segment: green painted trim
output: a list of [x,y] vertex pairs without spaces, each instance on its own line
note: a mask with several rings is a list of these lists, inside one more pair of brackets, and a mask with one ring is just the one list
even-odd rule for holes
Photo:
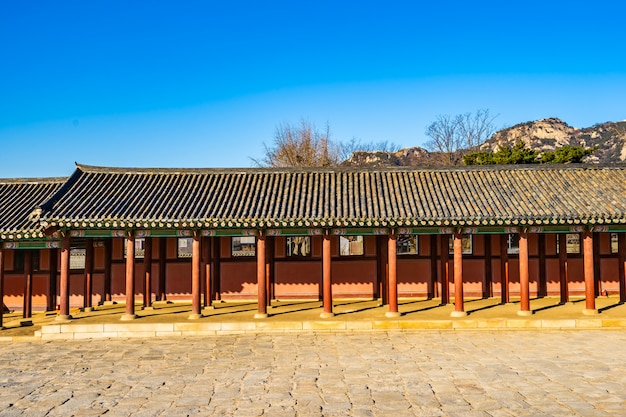
[[61,248],[61,241],[19,241],[17,242],[3,242],[3,249],[40,249]]
[[354,236],[357,235],[389,235],[389,228],[351,228],[345,227],[347,228],[335,228],[331,229],[331,235],[339,235],[337,236],[350,235]]
[[202,230],[202,236],[229,237],[255,236],[259,236],[259,231],[252,229],[239,230],[235,229],[219,229],[215,230]]
[[264,233],[268,236],[319,236],[323,235],[323,229],[317,228],[284,228],[280,229],[267,229]]

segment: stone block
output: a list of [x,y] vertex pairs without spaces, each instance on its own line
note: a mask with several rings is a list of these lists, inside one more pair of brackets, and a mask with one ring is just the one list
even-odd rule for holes
[[44,340],[68,340],[73,339],[73,333],[43,333],[41,339]]
[[453,322],[452,320],[452,325],[453,329],[476,329],[478,326],[476,321],[474,320],[454,320]]
[[349,330],[372,330],[373,328],[373,323],[370,321],[360,321],[356,320],[358,321],[347,321],[346,324],[346,329]]
[[541,324],[542,324],[540,320],[518,319],[511,319],[507,320],[507,328],[541,328]]
[[52,324],[54,325],[46,325],[41,327],[41,331],[42,335],[45,334],[50,334],[61,333],[61,325],[57,324]]
[[304,327],[302,322],[271,321],[264,321],[262,322],[256,322],[254,323],[257,330],[269,331],[271,330],[275,331],[296,330],[300,330]]
[[612,327],[621,328],[626,327],[626,319],[602,319],[602,327]]
[[173,323],[105,323],[104,326],[103,331],[110,332],[151,332],[153,333],[157,331],[173,331],[174,327]]
[[61,333],[89,333],[104,332],[104,324],[61,324]]
[[346,330],[347,326],[346,327],[346,322],[342,321],[308,321],[303,323],[303,330]]
[[398,321],[388,321],[378,320],[372,322],[372,328],[377,330],[396,329],[400,329],[400,322]]
[[576,328],[601,328],[603,325],[602,320],[596,319],[577,319],[575,320],[576,324]]
[[399,328],[402,329],[453,329],[452,320],[420,320],[418,321],[403,321],[399,322]]
[[547,320],[543,319],[545,320],[541,320],[541,327],[544,328],[572,328],[576,327],[576,320],[572,319],[565,319]]
[[222,329],[222,323],[218,322],[182,322],[178,323],[174,323],[173,327],[173,331],[192,332],[208,332],[206,331],[213,332],[218,331]]
[[505,319],[489,319],[485,320],[477,320],[477,328],[498,329],[502,329],[507,327],[507,320]]
[[256,329],[256,324],[258,323],[252,322],[223,322],[221,326],[221,330],[226,331],[251,331]]

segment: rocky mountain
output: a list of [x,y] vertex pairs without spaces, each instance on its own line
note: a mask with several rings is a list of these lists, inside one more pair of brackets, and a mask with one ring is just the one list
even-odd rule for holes
[[618,163],[626,161],[626,121],[618,122],[607,122],[581,129],[570,126],[558,118],[548,118],[541,120],[519,124],[502,130],[496,133],[485,143],[481,146],[482,150],[496,150],[500,146],[513,146],[520,141],[524,142],[528,147],[538,151],[550,151],[565,145],[591,147],[598,146],[598,150],[584,161],[590,163]]
[[405,148],[395,152],[388,152],[376,151],[372,152],[364,151],[358,151],[353,153],[350,158],[341,164],[343,166],[377,167],[394,166],[410,166],[431,165],[435,164],[435,155],[427,150],[420,147],[414,147],[410,148]]
[[[557,118],[549,118],[519,124],[496,132],[490,139],[480,146],[480,150],[497,150],[499,146],[513,146],[521,141],[531,148],[540,152],[553,150],[558,147],[568,145],[573,146],[598,147],[594,154],[586,158],[585,163],[619,163],[626,162],[626,121],[600,123],[588,128],[575,128]],[[341,166],[367,166],[371,167],[435,165],[442,159],[440,154],[428,151],[420,147],[402,149],[396,152],[356,152],[347,160],[343,162]]]

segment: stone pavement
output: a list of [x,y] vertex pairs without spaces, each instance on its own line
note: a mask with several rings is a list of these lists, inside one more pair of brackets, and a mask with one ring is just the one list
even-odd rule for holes
[[0,357],[0,416],[183,416],[187,415],[248,416],[604,416],[626,415],[626,332],[610,330],[542,331],[395,331],[318,333],[313,332],[252,334],[146,339],[115,339],[4,343]]

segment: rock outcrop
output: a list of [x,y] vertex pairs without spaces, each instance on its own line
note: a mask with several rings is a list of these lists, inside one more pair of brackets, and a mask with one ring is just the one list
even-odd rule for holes
[[[606,164],[626,162],[626,121],[600,123],[588,128],[574,128],[558,118],[547,118],[541,120],[522,123],[496,132],[490,139],[480,146],[480,150],[491,150],[495,151],[501,146],[513,146],[522,140],[530,148],[540,152],[551,151],[556,148],[568,145],[572,146],[599,147],[593,154],[585,159],[585,163],[599,163]],[[436,165],[443,159],[440,154],[428,151],[420,147],[400,149],[396,152],[356,152],[347,160],[343,162],[341,166],[358,166],[373,167],[396,166],[425,166]]]

